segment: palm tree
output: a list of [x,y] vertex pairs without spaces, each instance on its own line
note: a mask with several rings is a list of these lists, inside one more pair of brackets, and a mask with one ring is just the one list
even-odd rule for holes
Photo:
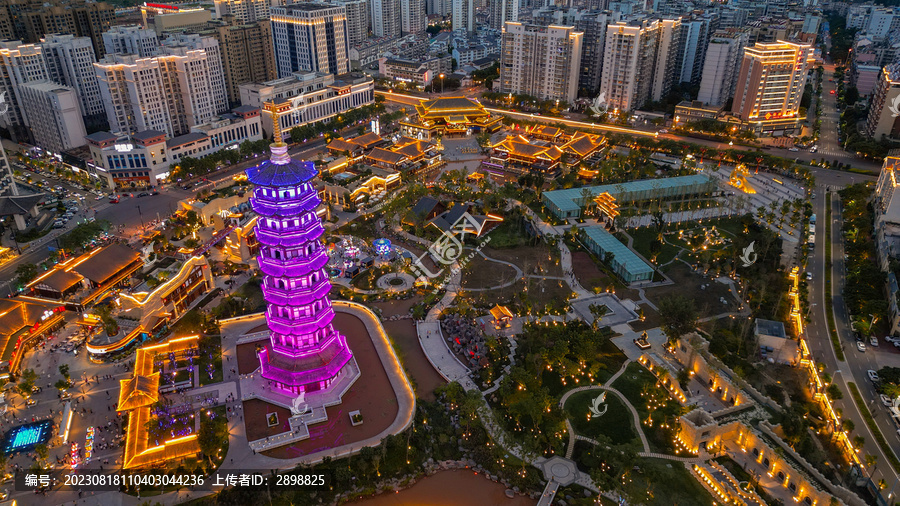
[[877,465],[878,455],[870,455],[866,454],[864,458],[865,464],[867,468],[871,468],[870,472],[870,476],[874,475],[874,474],[877,469]]

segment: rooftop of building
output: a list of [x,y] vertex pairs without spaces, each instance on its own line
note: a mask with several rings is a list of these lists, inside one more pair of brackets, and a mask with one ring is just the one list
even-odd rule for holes
[[207,134],[196,132],[192,132],[175,137],[166,141],[166,145],[169,149],[204,140],[210,138]]
[[114,243],[88,253],[86,257],[76,263],[71,269],[88,279],[97,283],[102,283],[121,270],[140,259],[140,253],[122,244]]
[[323,3],[307,2],[300,2],[302,3],[297,3],[280,6],[288,11],[311,12],[327,9],[331,9],[337,7],[336,5],[332,5]]
[[146,130],[144,131],[135,133],[131,137],[136,141],[143,141],[152,139],[156,138],[160,136],[166,136],[166,133],[158,130]]
[[109,132],[101,131],[99,132],[95,132],[90,134],[85,137],[87,140],[95,142],[100,143],[108,141],[115,141],[119,137]]
[[45,193],[22,195],[15,196],[9,195],[0,196],[0,217],[27,213],[44,199]]
[[764,335],[782,338],[786,338],[787,334],[786,334],[783,322],[762,319],[758,317],[755,322],[755,333],[758,335]]
[[634,276],[652,274],[655,270],[635,253],[602,227],[598,226],[591,226],[583,229],[584,233],[605,252],[609,252],[613,254],[616,262],[629,273]]
[[584,198],[583,192],[586,188],[590,193],[592,198],[603,193],[609,193],[614,196],[623,193],[656,190],[663,190],[675,187],[687,187],[700,184],[708,184],[712,181],[709,176],[698,174],[684,176],[640,180],[623,183],[556,190],[543,192],[544,198],[562,211],[580,210],[579,202]]

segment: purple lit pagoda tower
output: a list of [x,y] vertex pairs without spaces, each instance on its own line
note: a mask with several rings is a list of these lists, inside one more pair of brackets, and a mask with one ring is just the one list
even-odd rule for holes
[[274,137],[270,159],[247,170],[248,179],[256,186],[249,203],[259,216],[255,230],[260,246],[258,258],[259,267],[264,275],[262,290],[267,304],[266,319],[270,333],[271,350],[265,348],[260,351],[261,376],[269,381],[274,390],[287,395],[316,392],[327,393],[333,387],[339,397],[359,375],[359,369],[344,336],[333,328],[332,321],[335,316],[328,294],[332,286],[324,267],[329,259],[321,238],[325,230],[315,211],[320,202],[317,192],[310,181],[318,174],[313,162],[293,160],[288,153],[288,147],[282,140],[277,111],[273,104],[267,104],[275,122]]

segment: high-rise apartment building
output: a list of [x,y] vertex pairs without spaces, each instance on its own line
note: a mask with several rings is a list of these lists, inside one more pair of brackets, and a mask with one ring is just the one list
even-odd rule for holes
[[335,74],[342,74],[349,71],[348,47],[346,36],[346,11],[344,7],[310,2],[304,2],[280,7],[273,7],[271,23],[274,41],[275,58],[279,77],[286,77],[297,71],[311,71]]
[[130,26],[116,26],[103,33],[102,37],[106,54],[133,54],[143,58],[155,56],[160,53],[160,43],[157,34],[154,30],[134,25]]
[[542,100],[556,100],[573,102],[577,96],[583,34],[572,27],[527,25],[516,22],[507,22],[502,35],[500,70],[500,91],[504,93],[527,94],[537,97]]
[[517,0],[489,0],[490,14],[490,28],[497,30],[503,30],[506,21],[517,22],[519,17],[519,6],[520,2]]
[[775,43],[760,43],[744,49],[744,53],[736,84],[732,112],[754,131],[766,133],[776,130],[789,130],[797,128],[799,120],[799,108],[812,58],[813,49],[811,45],[780,41]]
[[702,75],[702,68],[705,61],[705,55],[710,34],[716,30],[718,23],[718,18],[713,15],[704,15],[682,20],[682,28],[684,36],[683,51],[680,60],[680,82],[688,82],[695,85],[699,83]]
[[169,35],[165,42],[160,54],[187,56],[191,52],[199,50],[206,54],[209,82],[209,88],[213,98],[216,115],[230,111],[228,96],[226,92],[226,84],[222,61],[222,56],[217,38],[195,34],[177,33]]
[[213,95],[207,56],[203,50],[191,50],[182,55],[162,55],[150,58],[140,58],[134,55],[109,55],[94,65],[107,109],[107,116],[111,131],[118,134],[131,134],[148,130],[158,130],[172,137],[187,133],[191,127],[205,123],[216,115],[215,99]]
[[215,0],[215,7],[216,17],[221,19],[225,16],[232,16],[242,23],[254,23],[261,20],[268,20],[270,17],[271,0]]
[[20,125],[24,124],[20,89],[22,85],[32,82],[49,80],[49,73],[40,46],[31,44],[23,44],[19,41],[0,42],[0,93],[4,93],[5,100],[9,105],[7,113],[0,118],[7,125]]
[[392,38],[400,36],[402,30],[401,7],[401,0],[369,0],[369,4],[371,9],[371,22],[373,34],[377,37],[387,37]]
[[42,39],[40,46],[51,81],[64,85],[74,90],[79,100],[81,111],[85,117],[93,119],[102,119],[106,113],[98,82],[93,65],[96,61],[94,50],[90,37],[76,37],[72,35],[49,35]]
[[599,91],[605,99],[607,108],[612,111],[630,111],[641,106],[651,99],[654,78],[658,59],[661,21],[644,21],[639,25],[613,24],[608,26],[603,59],[603,67]]
[[347,39],[348,47],[354,47],[364,42],[368,37],[371,15],[370,11],[369,0],[339,0],[335,3],[341,5],[346,9],[347,27]]
[[436,15],[444,17],[451,15],[452,9],[452,0],[427,0],[426,9],[427,14],[432,15]]
[[96,2],[84,0],[51,0],[47,1],[29,0],[0,0],[0,31],[7,39],[16,39],[30,43],[38,43],[43,36],[50,34],[70,34],[82,37],[90,37],[98,59],[105,53],[101,34],[108,30],[115,16],[115,7],[104,2]]
[[403,34],[412,34],[424,32],[427,27],[427,21],[425,5],[425,0],[400,0],[401,16],[401,30]]
[[681,70],[678,66],[678,55],[682,54],[683,44],[681,18],[676,19],[665,19],[658,22],[658,29],[659,33],[650,98],[654,101],[659,101],[667,95],[675,83],[676,73]]
[[475,32],[475,11],[474,0],[452,0],[451,9],[451,27],[453,31]]
[[239,85],[254,82],[263,82],[275,79],[277,74],[276,69],[270,24],[267,19],[253,23],[224,25],[200,32],[201,35],[213,37],[218,40],[227,95],[230,104],[237,104],[240,100]]
[[31,131],[35,144],[55,154],[85,144],[86,131],[77,93],[72,88],[48,81],[26,83],[19,87],[26,124]]
[[698,99],[706,105],[724,105],[734,94],[734,89],[744,49],[749,44],[749,31],[739,29],[732,29],[732,30],[716,32],[711,38],[706,53]]
[[880,141],[884,137],[892,139],[900,139],[900,99],[900,63],[894,63],[883,68],[881,72],[873,94],[865,129],[866,135]]

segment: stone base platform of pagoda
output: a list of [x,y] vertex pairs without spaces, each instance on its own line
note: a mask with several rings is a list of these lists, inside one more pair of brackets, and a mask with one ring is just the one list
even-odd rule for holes
[[[289,416],[287,423],[290,429],[276,435],[249,442],[250,447],[258,452],[274,448],[309,438],[309,425],[328,421],[326,407],[339,405],[343,397],[361,375],[361,372],[354,356],[344,367],[332,383],[329,388],[305,394],[303,404],[309,407],[308,411],[300,415]],[[241,376],[240,383],[241,401],[255,399],[291,410],[297,396],[272,387],[272,383],[260,374],[260,369]],[[269,342],[267,333],[259,333],[261,344]],[[284,419],[277,422],[284,426]]]
[[[411,423],[415,407],[414,392],[378,318],[368,308],[352,302],[334,301],[335,315],[334,328],[346,336],[362,378],[354,382],[342,393],[340,403],[323,409],[324,401],[315,402],[315,393],[307,394],[304,400],[313,410],[296,418],[291,411],[294,397],[278,392],[271,392],[265,379],[259,377],[258,345],[268,345],[269,333],[262,314],[245,317],[222,326],[226,341],[234,342],[240,383],[240,395],[242,399],[244,432],[251,447],[259,454],[278,459],[295,459],[310,455],[327,455],[334,458],[357,451],[364,446],[377,445],[386,435],[399,433]],[[350,414],[357,411],[362,415],[362,423],[355,426]],[[331,390],[341,392],[344,385],[339,377]]]

